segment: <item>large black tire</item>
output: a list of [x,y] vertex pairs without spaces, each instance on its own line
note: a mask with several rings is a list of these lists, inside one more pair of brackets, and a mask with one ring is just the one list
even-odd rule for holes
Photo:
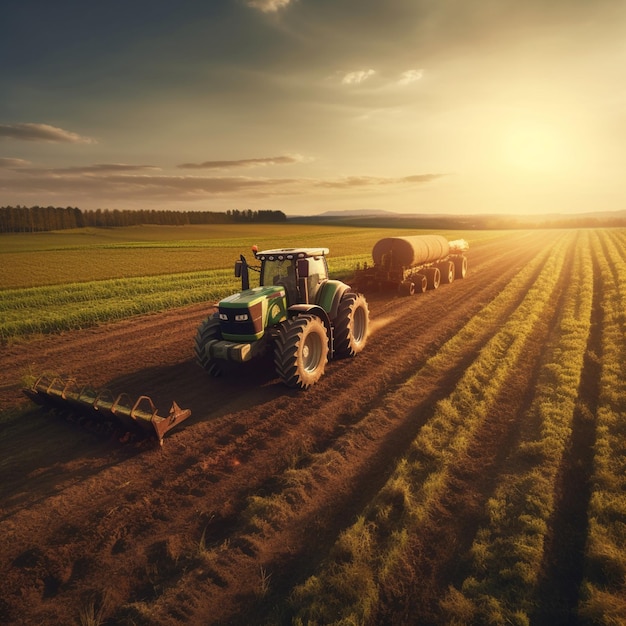
[[465,278],[467,272],[468,264],[467,257],[462,255],[454,258],[453,262],[455,267],[455,274],[457,278]]
[[415,289],[415,293],[424,293],[427,289],[427,279],[425,275],[421,273],[416,273],[411,276],[411,280],[413,281]]
[[441,275],[440,270],[436,267],[424,268],[423,272],[427,279],[427,289],[436,289],[439,287],[441,280]]
[[339,358],[352,357],[361,352],[365,345],[367,340],[369,324],[369,310],[367,302],[364,296],[360,294],[346,293],[342,298],[339,305],[335,325],[334,337],[335,341],[335,356]]
[[277,374],[288,387],[307,389],[318,381],[323,374],[328,358],[329,347],[326,327],[317,316],[309,314],[301,314],[282,323],[276,338],[274,348],[274,363]]
[[438,269],[439,268],[441,276],[441,283],[445,284],[449,284],[453,282],[455,278],[455,264],[451,261],[445,261],[437,265]]
[[215,377],[220,376],[223,371],[219,361],[211,358],[207,355],[206,348],[208,342],[212,340],[221,339],[220,323],[216,313],[203,321],[198,328],[194,344],[194,351],[197,362],[210,374]]
[[403,297],[415,295],[415,284],[411,280],[407,280],[400,283],[398,287],[398,295]]

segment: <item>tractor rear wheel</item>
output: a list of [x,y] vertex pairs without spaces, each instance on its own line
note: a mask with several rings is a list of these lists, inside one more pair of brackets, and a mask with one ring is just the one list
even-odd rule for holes
[[274,352],[274,362],[277,374],[287,386],[302,389],[307,389],[318,381],[323,374],[328,358],[329,347],[326,327],[317,316],[308,314],[301,314],[282,323],[275,341]]
[[198,363],[210,374],[215,377],[222,375],[222,368],[217,360],[211,358],[206,349],[209,342],[213,340],[217,340],[221,339],[221,335],[219,319],[216,314],[205,319],[198,328],[194,345],[194,352]]
[[366,300],[362,294],[347,293],[342,298],[339,304],[335,325],[335,353],[338,358],[355,356],[363,349],[366,343],[369,325],[369,309]]

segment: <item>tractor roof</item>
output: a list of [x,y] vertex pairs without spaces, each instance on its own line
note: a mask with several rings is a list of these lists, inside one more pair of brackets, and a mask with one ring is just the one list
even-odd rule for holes
[[255,257],[261,260],[289,260],[312,257],[324,256],[328,254],[329,250],[326,248],[283,248],[281,249],[275,249],[256,252]]

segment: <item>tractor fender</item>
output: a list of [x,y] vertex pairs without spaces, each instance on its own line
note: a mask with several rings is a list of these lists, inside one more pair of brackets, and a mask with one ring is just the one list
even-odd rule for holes
[[321,306],[313,304],[296,304],[288,307],[288,316],[291,318],[303,314],[312,314],[321,319],[326,329],[329,340],[329,345],[330,353],[332,356],[334,343],[332,326],[330,318],[328,314]]
[[308,313],[315,315],[321,319],[327,328],[330,328],[330,319],[328,314],[321,306],[313,304],[296,304],[288,307],[288,313],[289,317],[294,317],[301,314]]
[[341,281],[337,280],[327,280],[322,285],[318,293],[317,300],[318,305],[325,311],[332,321],[336,318],[340,302],[344,294],[352,289],[349,286]]

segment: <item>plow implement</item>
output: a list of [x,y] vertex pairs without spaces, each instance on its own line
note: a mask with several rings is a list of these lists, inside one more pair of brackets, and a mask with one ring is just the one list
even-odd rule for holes
[[89,387],[78,387],[74,380],[65,381],[60,378],[50,378],[42,376],[29,388],[24,390],[25,395],[45,410],[55,411],[74,419],[80,423],[91,426],[96,430],[109,430],[123,433],[122,441],[135,437],[144,438],[156,435],[161,446],[165,434],[190,416],[191,410],[181,409],[174,401],[167,417],[160,416],[151,398],[144,395],[134,400],[126,393],[115,395],[108,390],[96,391]]

